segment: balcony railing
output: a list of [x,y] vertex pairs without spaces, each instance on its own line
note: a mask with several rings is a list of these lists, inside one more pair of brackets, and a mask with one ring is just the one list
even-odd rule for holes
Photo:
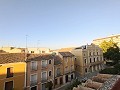
[[37,85],[37,80],[35,81],[31,81],[31,86],[33,86]]
[[92,62],[91,65],[95,65],[100,64],[105,62],[103,61],[95,61],[97,62]]
[[31,71],[36,71],[37,69],[37,67],[33,67],[32,66]]
[[43,83],[47,82],[47,78],[43,79],[40,81]]
[[61,76],[61,73],[57,73],[56,76],[57,77]]
[[46,69],[47,67],[47,65],[42,65],[42,69]]
[[13,77],[13,73],[9,73],[8,75],[7,73],[7,78]]

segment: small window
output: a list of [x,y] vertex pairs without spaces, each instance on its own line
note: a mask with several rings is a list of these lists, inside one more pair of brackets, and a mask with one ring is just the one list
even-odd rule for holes
[[57,85],[57,79],[55,79],[55,85]]
[[51,64],[51,60],[49,60],[49,64]]
[[85,65],[87,63],[86,60],[87,59],[84,59]]
[[95,59],[94,57],[94,61],[95,63]]
[[32,61],[31,64],[31,70],[37,70],[37,61]]
[[42,51],[42,53],[45,53],[45,51]]
[[75,58],[75,62],[77,59],[78,58]]
[[31,51],[31,53],[34,53],[34,51]]
[[71,76],[71,81],[73,78],[73,73]]
[[90,57],[90,59],[90,64],[92,61]]
[[87,73],[87,68],[85,68],[85,72]]
[[9,67],[11,68],[7,68],[7,78],[12,77],[13,77],[13,67]]
[[49,76],[53,75],[52,74],[51,70],[50,72],[49,70]]

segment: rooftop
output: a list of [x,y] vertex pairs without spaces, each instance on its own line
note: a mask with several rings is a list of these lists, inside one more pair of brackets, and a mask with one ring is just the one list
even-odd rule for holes
[[68,52],[59,52],[59,54],[60,54],[64,57],[70,57],[74,56],[72,53]]
[[53,59],[54,57],[55,61],[55,64],[59,64],[58,63],[60,64],[60,57],[58,56],[54,56],[50,54],[32,54],[18,53],[0,53],[0,64],[13,63],[19,62],[23,62],[27,61],[27,62],[35,60],[46,60]]

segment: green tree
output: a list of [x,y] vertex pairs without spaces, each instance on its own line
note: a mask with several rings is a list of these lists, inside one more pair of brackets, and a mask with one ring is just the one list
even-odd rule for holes
[[53,84],[51,80],[49,83],[48,81],[45,85],[46,88],[48,88],[48,90],[52,90],[52,89]]
[[114,43],[111,39],[110,41],[106,42],[108,41],[104,41],[100,44],[100,48],[101,47],[103,51],[103,55],[105,59],[110,60],[112,60],[115,64],[119,62],[120,58],[120,52],[119,48],[116,43]]

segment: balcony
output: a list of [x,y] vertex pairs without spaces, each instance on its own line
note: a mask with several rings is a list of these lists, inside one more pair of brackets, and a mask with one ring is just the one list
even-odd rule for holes
[[70,73],[70,71],[65,71],[65,75],[66,74]]
[[91,66],[94,65],[101,64],[105,62],[103,61],[95,61],[97,62],[93,62],[92,61]]
[[33,81],[31,81],[31,86],[33,86],[37,85],[37,80]]
[[37,71],[37,67],[31,67],[31,71]]
[[61,73],[57,73],[56,76],[57,77],[61,76]]
[[43,79],[40,81],[43,83],[47,82],[47,78]]
[[47,65],[42,65],[42,69],[47,69]]
[[13,77],[13,73],[8,73],[6,78],[8,78]]

